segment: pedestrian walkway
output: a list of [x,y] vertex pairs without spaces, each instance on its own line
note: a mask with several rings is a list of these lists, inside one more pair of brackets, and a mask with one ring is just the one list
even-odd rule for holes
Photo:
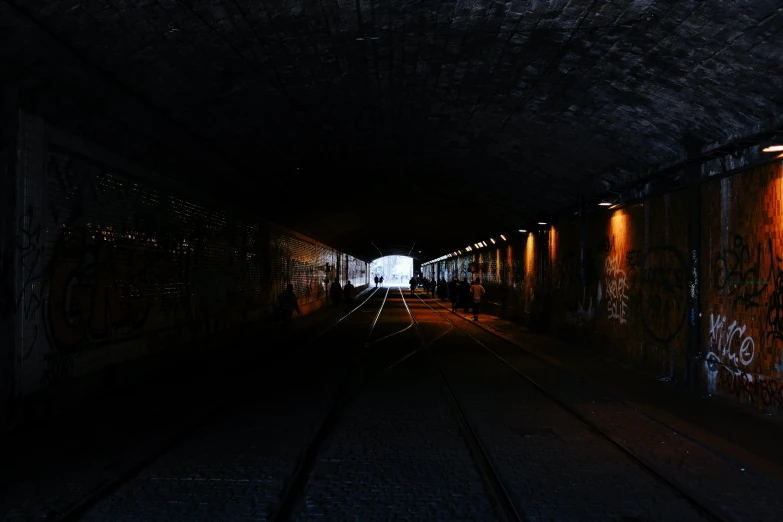
[[[460,309],[455,315],[498,336],[595,388],[603,390],[642,413],[664,423],[682,435],[753,467],[778,480],[783,480],[783,421],[777,417],[763,414],[749,407],[717,397],[701,395],[685,389],[674,382],[657,379],[617,360],[609,359],[599,353],[544,335],[531,334],[526,327],[482,312],[477,323],[471,314]],[[422,295],[426,301],[450,312],[451,302]]]

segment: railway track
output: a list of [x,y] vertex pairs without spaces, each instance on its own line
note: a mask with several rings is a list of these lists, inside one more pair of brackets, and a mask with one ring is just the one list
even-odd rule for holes
[[[506,487],[494,465],[490,456],[473,427],[432,351],[428,350],[428,355],[435,368],[451,409],[456,419],[475,464],[483,480],[487,497],[499,519],[505,522],[520,522],[525,520],[511,498]],[[403,301],[422,343],[428,348],[439,338],[428,343],[403,294],[402,297]],[[450,328],[446,333],[450,332],[455,325],[450,322]]]
[[[709,520],[717,522],[729,522],[733,519],[712,506],[696,492],[681,482],[662,471],[651,461],[630,448],[620,440],[574,408],[558,398],[529,375],[512,364],[473,335],[463,326],[458,324],[450,318],[450,313],[435,309],[417,295],[419,301],[449,324],[453,328],[458,329],[480,347],[531,385],[547,398],[597,435],[608,442],[639,467],[693,506],[695,510]],[[469,439],[475,439],[480,449],[481,443],[465,414],[435,356],[430,350],[430,356],[437,367],[454,409],[455,414],[461,419],[461,424],[465,424]],[[491,463],[491,457],[482,449],[477,454],[478,466],[489,469],[492,487],[498,497],[507,499],[513,505],[501,480]],[[465,318],[457,316],[472,327],[488,333]],[[516,514],[506,509],[506,517],[512,517]],[[406,306],[413,319],[413,314],[406,302]],[[522,518],[509,518],[513,520],[525,520]],[[509,342],[501,337],[496,336],[498,339]],[[424,338],[419,328],[420,335]]]
[[[113,479],[107,482],[67,510],[54,517],[47,516],[47,519],[56,520],[60,522],[77,522],[81,520],[100,502],[118,491],[122,486],[130,481],[146,468],[159,458],[185,442],[196,434],[205,426],[231,410],[231,404],[226,401],[222,405],[210,410],[193,422],[186,425],[180,432],[165,443],[159,448]],[[312,345],[368,303],[383,288],[376,288],[359,304],[326,328],[305,342],[304,347]],[[374,327],[388,296],[388,291],[373,323]]]
[[[723,522],[731,519],[712,507],[687,486],[668,476],[646,459],[547,390],[476,337],[469,329],[479,327],[460,317],[460,321],[454,321],[449,313],[435,309],[417,295],[419,301],[446,323],[448,328],[428,341],[401,287],[397,289],[411,322],[402,328],[376,339],[372,338],[393,289],[388,288],[361,342],[355,332],[353,346],[363,348],[337,391],[321,424],[301,454],[296,466],[283,487],[279,502],[270,508],[268,520],[278,522],[291,520],[296,509],[304,495],[325,443],[333,432],[346,405],[381,373],[392,369],[417,353],[424,352],[431,364],[484,486],[484,493],[498,519],[504,521],[517,521],[528,520],[523,509],[510,493],[508,487],[465,409],[452,383],[431,347],[447,335],[458,330],[470,338],[472,342],[522,378],[547,398],[603,439],[609,442],[635,464],[689,503],[706,519]],[[81,520],[95,505],[115,492],[158,458],[193,436],[205,425],[231,407],[226,407],[209,413],[193,425],[186,427],[177,438],[72,508],[57,520],[68,521]],[[402,356],[397,353],[392,361],[370,362],[368,348],[389,340],[411,329],[416,331],[419,341],[415,346],[406,347]],[[371,292],[369,296],[352,310],[307,341],[308,345],[317,341],[363,307],[384,287]],[[470,326],[461,324],[461,320],[467,322]]]

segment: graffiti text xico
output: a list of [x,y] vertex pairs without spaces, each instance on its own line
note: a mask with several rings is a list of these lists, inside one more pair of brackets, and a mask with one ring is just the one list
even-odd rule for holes
[[727,362],[737,367],[741,364],[747,367],[752,361],[755,354],[755,342],[751,336],[746,334],[747,325],[739,325],[736,320],[729,324],[725,316],[710,315],[710,347],[712,351],[708,356],[708,361],[716,359]]

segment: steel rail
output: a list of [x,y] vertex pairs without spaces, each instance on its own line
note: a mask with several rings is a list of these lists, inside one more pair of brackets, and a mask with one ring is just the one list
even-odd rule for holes
[[[209,423],[227,412],[231,407],[221,406],[216,406],[195,420],[188,422],[182,430],[167,441],[159,448],[143,458],[113,479],[108,481],[97,488],[87,496],[73,505],[55,519],[60,522],[76,522],[82,520],[98,503],[116,492],[125,484],[134,478],[142,471],[161,457],[170,451],[181,445]],[[311,339],[305,342],[305,346],[310,345],[323,335],[328,332],[365,304],[374,296],[378,289],[375,289],[363,302]]]
[[[442,369],[431,350],[428,350],[428,355],[436,370],[450,406],[453,412],[469,451],[485,484],[485,492],[496,513],[502,520],[510,522],[520,522],[524,519],[514,504],[493,463],[489,454],[482,444],[477,434],[473,428],[453,390],[449,384]],[[403,302],[415,325],[424,347],[430,348],[431,343],[427,343],[422,331],[403,295]],[[458,328],[454,324],[450,326]]]
[[[634,451],[616,437],[612,435],[585,416],[555,396],[531,377],[522,371],[461,327],[457,325],[441,312],[435,309],[419,297],[422,303],[473,340],[475,342],[531,384],[540,392],[585,425],[592,431],[617,448],[627,457],[662,483],[687,501],[698,511],[712,520],[718,522],[730,522],[734,519],[711,507],[710,503],[676,479],[668,476],[648,459]],[[459,317],[470,324],[474,324],[469,320],[459,315]],[[508,340],[496,335],[495,337],[511,344]]]

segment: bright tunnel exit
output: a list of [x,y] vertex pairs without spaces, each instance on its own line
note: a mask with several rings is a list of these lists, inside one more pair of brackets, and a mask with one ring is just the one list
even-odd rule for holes
[[375,285],[375,277],[383,278],[383,286],[399,286],[397,285],[407,286],[409,281],[413,274],[413,257],[401,256],[391,255],[393,256],[385,256],[377,259],[372,262],[370,267],[371,285]]

